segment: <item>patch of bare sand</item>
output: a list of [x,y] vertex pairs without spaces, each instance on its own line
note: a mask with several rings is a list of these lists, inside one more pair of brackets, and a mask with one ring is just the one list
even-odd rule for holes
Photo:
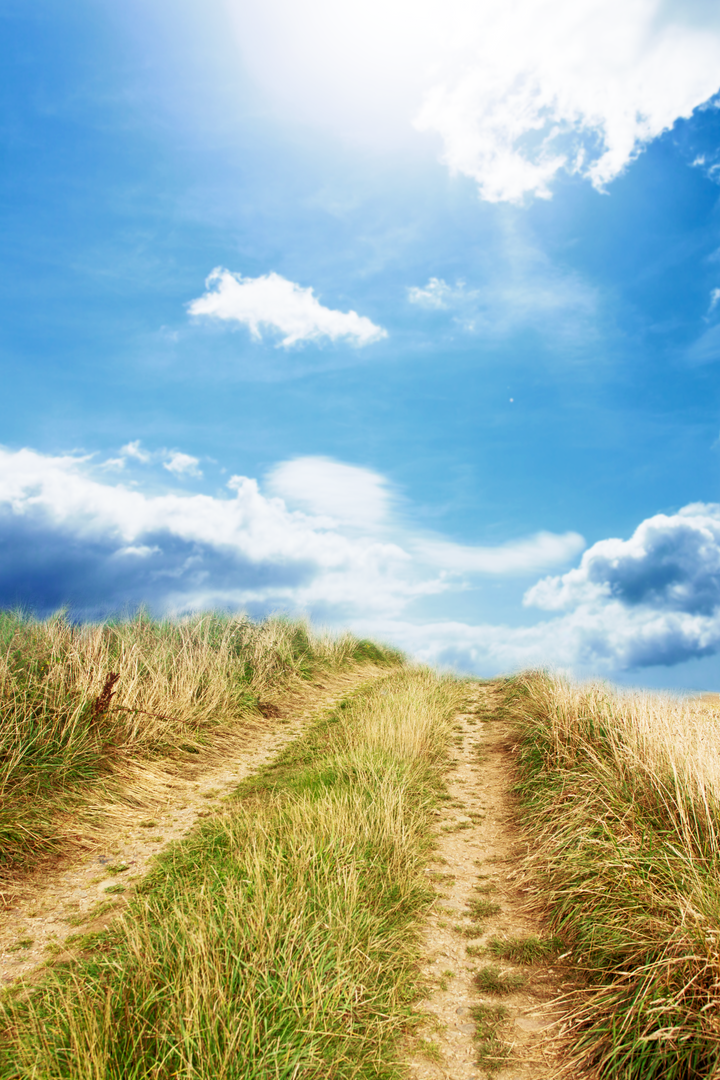
[[63,943],[71,934],[101,929],[123,911],[136,883],[148,870],[154,857],[173,841],[185,835],[201,817],[209,816],[240,781],[262,766],[303,731],[305,726],[361,685],[387,673],[387,669],[364,664],[340,673],[326,674],[312,683],[297,683],[266,703],[267,719],[235,729],[229,726],[216,734],[211,747],[199,754],[138,764],[121,790],[99,796],[96,805],[87,807],[81,820],[74,823],[75,843],[68,857],[11,881],[6,892],[6,905],[0,916],[0,981],[6,984],[28,974],[53,955],[64,952]]
[[[497,1028],[497,1035],[507,1049],[507,1058],[492,1074],[499,1080],[550,1080],[563,1073],[563,998],[575,985],[572,972],[556,960],[527,966],[482,955],[482,948],[490,938],[548,937],[547,927],[537,909],[532,880],[522,873],[521,865],[527,846],[518,827],[512,784],[512,741],[509,726],[495,715],[500,695],[493,685],[470,684],[468,706],[456,719],[456,756],[448,781],[449,800],[440,813],[436,856],[428,871],[438,888],[438,898],[426,932],[427,959],[424,974],[436,988],[419,1007],[428,1017],[410,1063],[411,1080],[477,1080],[489,1074],[488,1064],[478,1065],[477,1024],[471,1011],[477,1006],[505,1005],[507,1016]],[[478,970],[488,963],[497,963],[503,975],[521,975],[526,981],[519,991],[500,996],[480,993],[473,979]],[[481,896],[500,905],[499,912],[481,920],[477,936],[465,936],[473,922],[467,906]]]

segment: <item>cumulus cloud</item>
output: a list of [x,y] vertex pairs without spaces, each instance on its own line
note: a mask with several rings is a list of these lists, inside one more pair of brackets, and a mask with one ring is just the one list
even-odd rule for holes
[[719,91],[720,13],[710,4],[701,11],[663,4],[658,0],[547,0],[519,0],[511,6],[499,0],[478,6],[475,14],[460,4],[460,24],[465,18],[469,36],[461,65],[430,89],[415,122],[418,130],[438,132],[444,143],[443,159],[452,172],[473,177],[483,200],[521,202],[525,196],[550,198],[552,181],[560,170],[582,175],[602,191],[648,143]]
[[526,612],[538,607],[548,613],[529,626],[422,619],[417,607],[427,600],[453,610],[451,595],[482,580],[526,576],[573,563],[585,545],[578,533],[541,533],[495,547],[464,545],[413,531],[397,517],[392,487],[380,473],[317,456],[279,463],[261,485],[247,476],[231,476],[226,496],[174,492],[153,494],[109,480],[89,459],[0,449],[0,605],[26,604],[42,614],[67,604],[76,616],[94,618],[145,602],[158,611],[177,613],[209,606],[245,608],[258,615],[279,609],[308,612],[315,618],[392,640],[424,659],[486,674],[531,665],[554,665],[584,673],[607,673],[679,662],[720,653],[720,504],[692,504],[671,515],[660,514],[643,521],[629,539],[607,538],[588,547],[575,567],[540,579],[525,592]]
[[263,329],[282,335],[279,344],[286,348],[302,342],[328,340],[332,341],[345,340],[356,346],[368,345],[387,337],[387,331],[352,310],[346,313],[323,306],[314,295],[312,288],[304,288],[274,272],[254,278],[245,277],[217,267],[206,280],[206,294],[188,304],[189,314],[196,316],[206,316],[247,326],[254,340],[261,340]]
[[520,202],[525,197],[548,198],[559,171],[579,174],[601,191],[656,137],[715,95],[720,87],[720,6],[707,0],[480,0],[367,0],[362,4],[329,4],[324,0],[268,0],[255,6],[228,0],[245,67],[280,106],[281,113],[333,128],[339,135],[397,147],[410,132],[413,119],[418,130],[439,134],[447,167],[475,180],[483,200]]
[[489,548],[476,549],[449,544],[433,548],[393,520],[392,492],[385,478],[371,470],[322,458],[302,458],[280,464],[269,473],[266,493],[253,478],[232,476],[227,497],[179,492],[151,494],[94,476],[90,462],[72,456],[50,457],[29,450],[0,452],[0,536],[4,555],[0,571],[0,605],[26,603],[42,612],[67,603],[77,616],[95,617],[142,601],[162,611],[184,611],[206,606],[245,607],[258,613],[280,608],[309,611],[315,618],[346,624],[360,618],[399,618],[414,601],[463,587],[462,574],[526,573],[529,567],[566,562],[577,541],[546,536],[500,548],[496,559]]

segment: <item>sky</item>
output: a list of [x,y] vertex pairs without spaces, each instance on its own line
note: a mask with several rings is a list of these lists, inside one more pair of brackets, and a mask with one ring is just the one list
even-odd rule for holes
[[397,645],[422,662],[486,676],[539,666],[651,688],[720,690],[720,6],[713,0],[338,0],[0,0],[1,202],[0,605],[90,621],[147,609],[171,617],[211,607],[263,616],[280,611]]

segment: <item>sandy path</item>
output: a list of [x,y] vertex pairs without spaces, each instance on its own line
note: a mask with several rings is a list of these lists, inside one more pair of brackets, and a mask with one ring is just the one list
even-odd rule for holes
[[153,858],[170,843],[186,834],[200,817],[209,816],[219,799],[301,733],[306,724],[366,681],[387,674],[387,670],[367,665],[347,672],[322,676],[321,680],[297,686],[276,699],[278,717],[223,737],[222,744],[186,762],[155,762],[138,770],[138,783],[123,799],[96,806],[96,825],[88,817],[84,853],[53,867],[45,867],[14,883],[15,896],[0,916],[0,980],[6,984],[26,975],[53,956],[64,952],[63,943],[70,935],[100,929],[123,910],[136,882],[146,873]]
[[[473,1006],[503,1004],[509,1014],[498,1026],[497,1035],[509,1049],[509,1057],[494,1075],[499,1080],[547,1080],[558,1077],[562,1069],[561,1041],[558,1037],[562,1013],[553,1001],[572,988],[572,975],[560,962],[540,962],[530,967],[467,952],[479,952],[489,937],[547,936],[547,927],[534,910],[532,881],[522,877],[519,866],[526,849],[516,823],[511,784],[512,746],[508,725],[493,716],[499,694],[493,686],[470,685],[468,709],[456,719],[456,762],[447,779],[451,800],[440,813],[437,855],[428,872],[437,883],[438,898],[426,932],[427,958],[425,973],[437,988],[420,1007],[430,1018],[421,1035],[420,1050],[410,1061],[411,1080],[478,1080],[487,1075],[486,1067],[478,1065],[477,1026],[472,1017]],[[503,973],[521,973],[527,980],[521,990],[501,996],[480,993],[474,982],[474,974],[487,963],[497,963]],[[465,937],[461,931],[472,923],[466,906],[481,895],[500,904],[500,912],[481,920],[481,935]]]

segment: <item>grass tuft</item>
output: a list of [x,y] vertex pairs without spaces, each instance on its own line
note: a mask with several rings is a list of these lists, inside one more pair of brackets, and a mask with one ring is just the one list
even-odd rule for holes
[[547,959],[560,952],[563,947],[563,941],[559,937],[545,938],[533,935],[505,938],[494,937],[488,940],[486,946],[487,952],[499,959],[530,965]]
[[510,972],[503,972],[497,965],[488,964],[477,971],[474,976],[475,985],[480,992],[490,994],[505,995],[513,992],[525,984],[525,976],[520,973]]

